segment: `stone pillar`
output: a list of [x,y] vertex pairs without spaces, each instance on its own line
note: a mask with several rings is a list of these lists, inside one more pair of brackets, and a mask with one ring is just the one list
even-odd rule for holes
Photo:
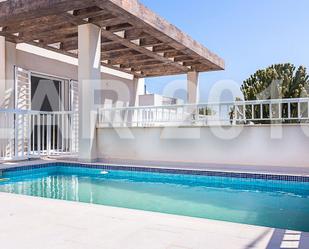
[[139,96],[144,94],[145,80],[146,79],[134,77],[133,82],[133,100],[133,106],[139,106]]
[[[87,162],[95,161],[97,159],[96,132],[96,127],[97,107],[95,106],[95,97],[98,98],[99,94],[95,94],[95,86],[100,85],[101,77],[101,29],[93,24],[86,24],[78,27],[78,49],[79,53],[78,64],[79,97],[79,160]],[[99,104],[100,101],[96,100]]]
[[198,82],[199,74],[198,72],[192,71],[193,72],[188,72],[187,77],[187,103],[190,104],[197,104],[199,100],[199,91]]

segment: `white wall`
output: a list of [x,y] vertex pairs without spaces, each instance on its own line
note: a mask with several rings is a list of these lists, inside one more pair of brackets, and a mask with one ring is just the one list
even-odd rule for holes
[[[99,153],[98,157],[102,160],[117,160],[150,161],[177,162],[182,162],[206,164],[225,164],[242,165],[304,167],[309,167],[309,138],[302,129],[306,129],[308,134],[309,126],[287,125],[283,127],[283,137],[280,139],[271,139],[271,129],[269,126],[251,127],[233,127],[224,137],[233,136],[239,133],[241,134],[235,138],[230,140],[223,140],[214,135],[222,129],[218,127],[188,128],[135,128],[129,129],[135,139],[121,139],[118,133],[124,134],[128,137],[128,130],[119,128],[118,132],[111,128],[104,128],[98,129],[98,149]],[[272,128],[272,134],[280,134],[280,127]]]
[[183,100],[181,99],[174,98],[170,97],[166,97],[161,95],[155,94],[141,94],[139,97],[139,105],[142,106],[155,106],[170,105],[175,103],[180,105],[183,104]]
[[[6,42],[6,58],[5,56],[6,64],[6,79],[14,79],[14,73],[13,69],[15,65],[34,72],[56,76],[60,78],[64,78],[78,80],[78,69],[77,64],[69,63],[65,60],[52,59],[47,57],[40,56],[37,51],[31,52],[31,48],[23,49],[17,49],[12,52],[12,47],[13,45],[15,50],[15,44]],[[126,76],[121,72],[116,72],[116,75],[111,73],[102,72],[102,81],[101,102],[96,104],[103,104],[107,102],[111,102],[115,105],[119,102],[125,105],[134,105],[136,100],[135,85],[133,78]],[[14,103],[9,103],[12,108]],[[115,70],[108,70],[114,73],[115,73]],[[0,62],[2,66],[4,62]],[[14,62],[12,59],[14,55]],[[9,102],[13,102],[13,99]]]
[[162,97],[161,95],[153,94],[147,94],[143,95],[140,95],[139,98],[139,105],[142,106],[151,106],[162,105]]
[[[17,50],[17,59],[16,64],[24,69],[54,76],[77,80],[78,76],[78,67],[72,64],[66,63],[56,60],[47,58],[26,52],[25,51]],[[101,105],[109,101],[109,100],[115,104],[119,101],[130,105],[134,105],[134,87],[133,80],[128,79],[105,73],[102,73],[101,77],[102,81],[102,89],[105,89],[101,93]]]
[[[14,106],[14,89],[15,85],[14,80],[14,66],[16,63],[16,47],[14,43],[9,42],[5,42],[5,52],[2,54],[0,54],[1,59],[0,63],[2,64],[1,66],[2,70],[6,70],[0,74],[5,77],[5,81],[0,82],[1,86],[0,88],[2,92],[1,96],[0,107],[3,108],[13,108]],[[2,46],[1,45],[3,51],[3,44]],[[3,38],[1,43],[3,43]]]

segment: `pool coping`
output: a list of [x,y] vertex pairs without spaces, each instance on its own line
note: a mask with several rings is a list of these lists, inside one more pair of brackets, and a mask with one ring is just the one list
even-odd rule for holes
[[220,177],[227,177],[243,179],[275,180],[281,181],[296,182],[309,182],[309,176],[305,175],[289,174],[269,173],[263,172],[250,172],[240,171],[232,170],[234,171],[221,170],[199,169],[188,169],[171,167],[149,166],[116,164],[98,163],[86,163],[73,161],[59,160],[39,160],[37,161],[33,160],[14,164],[0,164],[0,177],[3,172],[7,172],[18,171],[42,168],[48,167],[59,166],[63,165],[67,167],[82,167],[94,169],[111,170],[119,170],[130,171],[160,173],[180,174],[187,175],[209,176]]

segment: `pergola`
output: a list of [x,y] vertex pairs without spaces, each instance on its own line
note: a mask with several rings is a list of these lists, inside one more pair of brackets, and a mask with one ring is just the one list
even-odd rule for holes
[[0,35],[5,36],[7,40],[17,43],[27,43],[73,56],[78,56],[78,26],[89,23],[101,27],[101,61],[102,65],[129,73],[139,77],[146,77],[179,74],[183,74],[191,71],[202,72],[220,70],[224,69],[224,61],[206,48],[135,0],[9,0],[0,3]]
[[93,82],[101,80],[101,72],[100,65],[125,72],[133,75],[135,85],[139,78],[181,74],[187,74],[188,103],[197,103],[198,76],[199,72],[215,71],[224,69],[224,61],[216,55],[171,24],[151,11],[136,0],[9,0],[0,2],[0,36],[13,43],[26,43],[78,58],[79,104],[80,102],[79,115],[80,120],[79,145],[80,159],[89,161],[95,158],[96,143],[95,131],[95,117],[90,115],[95,111]]

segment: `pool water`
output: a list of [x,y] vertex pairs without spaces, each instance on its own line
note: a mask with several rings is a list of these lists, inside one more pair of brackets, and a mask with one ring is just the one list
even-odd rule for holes
[[6,178],[0,182],[0,191],[4,192],[49,198],[98,204],[181,215],[241,223],[287,229],[304,231],[309,232],[309,183],[222,177],[158,173],[127,171],[93,169],[81,167],[56,167],[51,167],[21,171],[11,171],[3,173],[2,178]]

